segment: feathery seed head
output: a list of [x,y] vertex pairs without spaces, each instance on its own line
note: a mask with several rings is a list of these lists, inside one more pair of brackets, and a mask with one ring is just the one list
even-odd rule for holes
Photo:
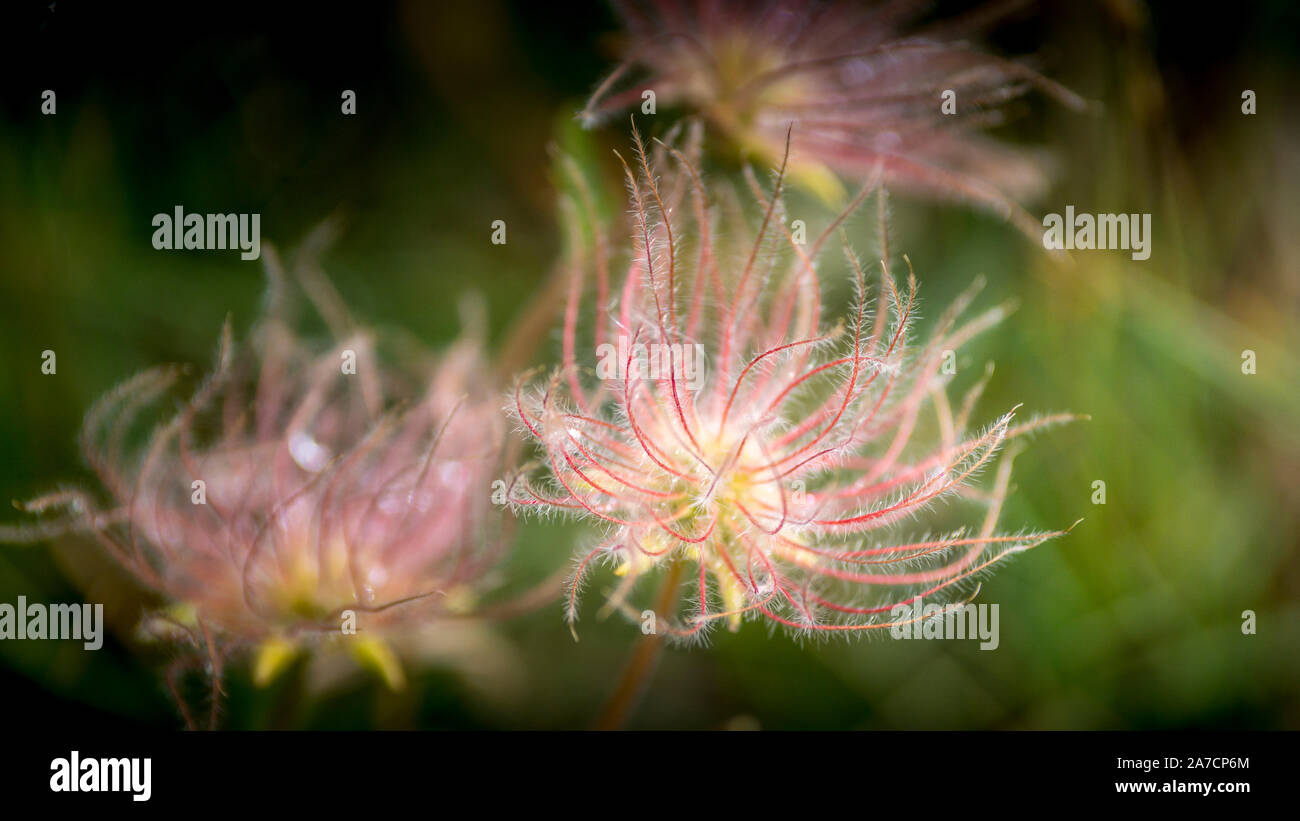
[[[511,403],[516,417],[541,451],[541,469],[512,481],[510,498],[519,510],[562,511],[605,525],[601,544],[580,558],[569,598],[569,619],[577,619],[577,590],[593,562],[612,562],[621,579],[607,606],[640,618],[630,599],[641,578],[665,567],[672,596],[683,569],[692,568],[687,609],[665,628],[676,636],[696,636],[720,620],[735,628],[747,617],[761,617],[798,630],[851,631],[889,626],[880,615],[915,596],[939,597],[1005,557],[1058,534],[997,535],[994,531],[1011,466],[1004,458],[989,492],[970,486],[1008,440],[1038,423],[1012,428],[1012,412],[979,430],[967,430],[980,383],[956,410],[948,403],[943,365],[963,343],[999,320],[1000,308],[963,320],[973,289],[936,321],[929,340],[918,344],[910,333],[917,306],[915,278],[897,288],[883,248],[878,299],[868,299],[866,267],[844,246],[856,301],[847,318],[824,326],[817,264],[843,221],[876,187],[871,182],[818,237],[802,245],[786,225],[782,202],[783,166],[770,193],[750,179],[757,211],[750,219],[716,205],[687,152],[657,142],[652,158],[636,136],[636,157],[625,165],[631,202],[633,242],[621,284],[608,281],[613,260],[602,232],[596,228],[595,255],[575,251],[563,339],[564,364],[545,381],[520,380]],[[948,496],[967,495],[988,507],[982,525],[944,537],[882,542],[873,539]],[[597,366],[594,381],[578,354],[579,304],[590,277],[595,279],[594,350],[620,353],[615,375]],[[684,374],[685,349],[706,351],[707,374],[693,386]],[[926,407],[938,415],[938,441],[916,441]],[[661,180],[656,170],[671,162],[674,169]]]

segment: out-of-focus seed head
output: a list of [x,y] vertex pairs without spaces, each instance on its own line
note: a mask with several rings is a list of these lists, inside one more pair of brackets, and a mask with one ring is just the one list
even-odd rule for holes
[[1018,204],[1039,195],[1045,186],[1044,156],[1010,148],[978,132],[1004,120],[1005,103],[1036,87],[1076,110],[1086,106],[1080,97],[1019,62],[1002,59],[976,49],[966,39],[992,15],[974,12],[963,19],[912,30],[924,4],[891,2],[872,5],[840,0],[782,0],[772,3],[645,0],[625,0],[615,4],[626,26],[624,62],[596,89],[580,116],[590,126],[642,102],[646,90],[655,93],[656,106],[678,106],[699,114],[738,149],[761,165],[777,163],[790,127],[794,126],[789,176],[831,201],[843,201],[840,175],[861,180],[880,169],[887,184],[928,196],[969,201],[1013,221],[1022,230],[1036,238],[1042,227]]
[[388,652],[372,642],[472,608],[500,554],[489,518],[491,481],[498,474],[504,427],[478,341],[471,333],[435,358],[415,343],[378,334],[353,324],[326,281],[315,278],[309,291],[334,331],[335,341],[318,345],[296,332],[279,275],[273,276],[272,303],[245,346],[234,345],[229,324],[223,333],[215,368],[180,404],[179,410],[147,430],[141,411],[182,389],[187,368],[165,367],[144,372],[111,391],[88,413],[83,432],[83,450],[111,496],[112,506],[100,511],[86,493],[60,493],[28,504],[31,509],[71,506],[77,524],[89,530],[135,578],[170,602],[170,609],[145,620],[149,629],[188,634],[202,646],[200,631],[227,648],[263,645],[262,663],[275,667],[276,651],[325,634],[355,633],[372,654]]

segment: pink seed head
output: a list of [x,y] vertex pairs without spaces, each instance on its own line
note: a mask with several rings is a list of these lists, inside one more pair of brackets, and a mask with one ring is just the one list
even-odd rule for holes
[[656,105],[679,106],[701,115],[741,153],[769,165],[779,161],[788,131],[794,125],[789,177],[835,202],[844,194],[836,174],[860,180],[880,169],[887,184],[931,197],[969,201],[1012,221],[1035,239],[1042,228],[1018,203],[1040,194],[1046,183],[1042,160],[981,135],[981,129],[1003,122],[1005,103],[1036,87],[1073,109],[1085,108],[1085,100],[1024,65],[979,51],[966,41],[989,15],[974,14],[965,19],[913,30],[923,4],[783,0],[776,2],[629,0],[615,3],[627,29],[625,59],[595,91],[580,116],[589,125],[646,102],[645,92],[654,92]]
[[181,371],[159,368],[133,378],[104,397],[88,415],[83,434],[85,453],[114,499],[113,511],[90,514],[78,503],[97,537],[134,576],[232,643],[250,643],[269,637],[338,631],[346,610],[351,612],[358,632],[404,628],[464,607],[499,558],[487,515],[504,432],[478,343],[466,337],[437,358],[404,348],[399,364],[389,364],[374,333],[348,325],[333,345],[314,345],[297,336],[280,312],[274,311],[262,320],[248,346],[237,351],[226,328],[214,373],[137,448],[130,445],[140,408],[173,390]]
[[[510,495],[518,510],[565,512],[604,525],[604,539],[579,559],[569,596],[569,619],[577,619],[577,592],[592,562],[612,561],[622,579],[608,605],[638,620],[643,610],[630,602],[641,578],[667,566],[670,588],[685,570],[691,578],[685,607],[664,629],[677,636],[696,636],[721,619],[735,629],[747,617],[764,618],[797,630],[852,631],[888,627],[890,609],[919,595],[949,599],[985,569],[1058,533],[994,534],[1011,464],[996,455],[1008,440],[1055,417],[1013,428],[1011,412],[972,432],[967,425],[981,382],[956,409],[947,401],[945,364],[968,339],[998,322],[1000,307],[963,321],[974,288],[936,321],[928,341],[916,343],[910,333],[917,306],[915,278],[897,288],[882,250],[879,298],[867,299],[867,271],[844,245],[856,301],[850,314],[833,327],[822,324],[822,297],[816,268],[825,245],[874,187],[869,182],[845,211],[802,244],[786,222],[783,200],[784,165],[770,194],[750,176],[756,214],[716,206],[687,154],[659,142],[652,162],[637,136],[635,161],[626,167],[633,219],[632,241],[623,282],[612,288],[607,275],[613,263],[602,232],[595,232],[596,253],[574,253],[562,366],[547,381],[516,386],[514,414],[541,451],[540,476],[515,478]],[[884,539],[901,522],[922,516],[938,499],[965,496],[987,507],[982,523],[939,538]],[[618,350],[618,372],[587,380],[577,357],[579,301],[592,271],[596,286],[595,347],[602,359]],[[686,372],[687,350],[705,350],[708,374],[694,385]],[[993,464],[999,464],[991,490],[977,490],[970,481]],[[918,437],[927,408],[940,420],[934,438]],[[674,170],[661,181],[656,170],[671,160]],[[654,351],[682,351],[682,355],[654,357]]]

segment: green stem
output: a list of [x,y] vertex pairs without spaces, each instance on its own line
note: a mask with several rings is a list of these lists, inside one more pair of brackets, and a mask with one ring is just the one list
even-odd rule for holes
[[[594,726],[598,730],[620,730],[639,704],[647,689],[664,645],[663,635],[657,630],[652,634],[644,636],[634,651],[620,679],[619,683],[602,710]],[[660,590],[656,606],[656,620],[671,610],[676,602],[681,574],[681,563],[675,559]]]

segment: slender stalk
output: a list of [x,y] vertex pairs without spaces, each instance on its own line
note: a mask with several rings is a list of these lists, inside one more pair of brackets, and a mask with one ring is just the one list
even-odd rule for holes
[[222,700],[224,696],[223,667],[222,659],[217,650],[213,636],[205,624],[199,619],[198,624],[207,650],[210,666],[211,688],[209,699],[208,731],[213,731],[217,729]]
[[567,268],[558,265],[552,272],[543,288],[532,300],[521,316],[511,324],[511,331],[500,347],[494,370],[495,377],[499,384],[508,384],[515,375],[532,361],[554,325],[554,318],[562,309],[568,286]]
[[[594,726],[598,730],[620,730],[641,701],[653,675],[664,644],[664,634],[657,632],[644,636],[634,651],[624,671],[616,688],[604,706]],[[673,561],[659,593],[656,603],[656,618],[660,618],[660,614],[670,612],[677,599],[682,566],[680,561]]]

